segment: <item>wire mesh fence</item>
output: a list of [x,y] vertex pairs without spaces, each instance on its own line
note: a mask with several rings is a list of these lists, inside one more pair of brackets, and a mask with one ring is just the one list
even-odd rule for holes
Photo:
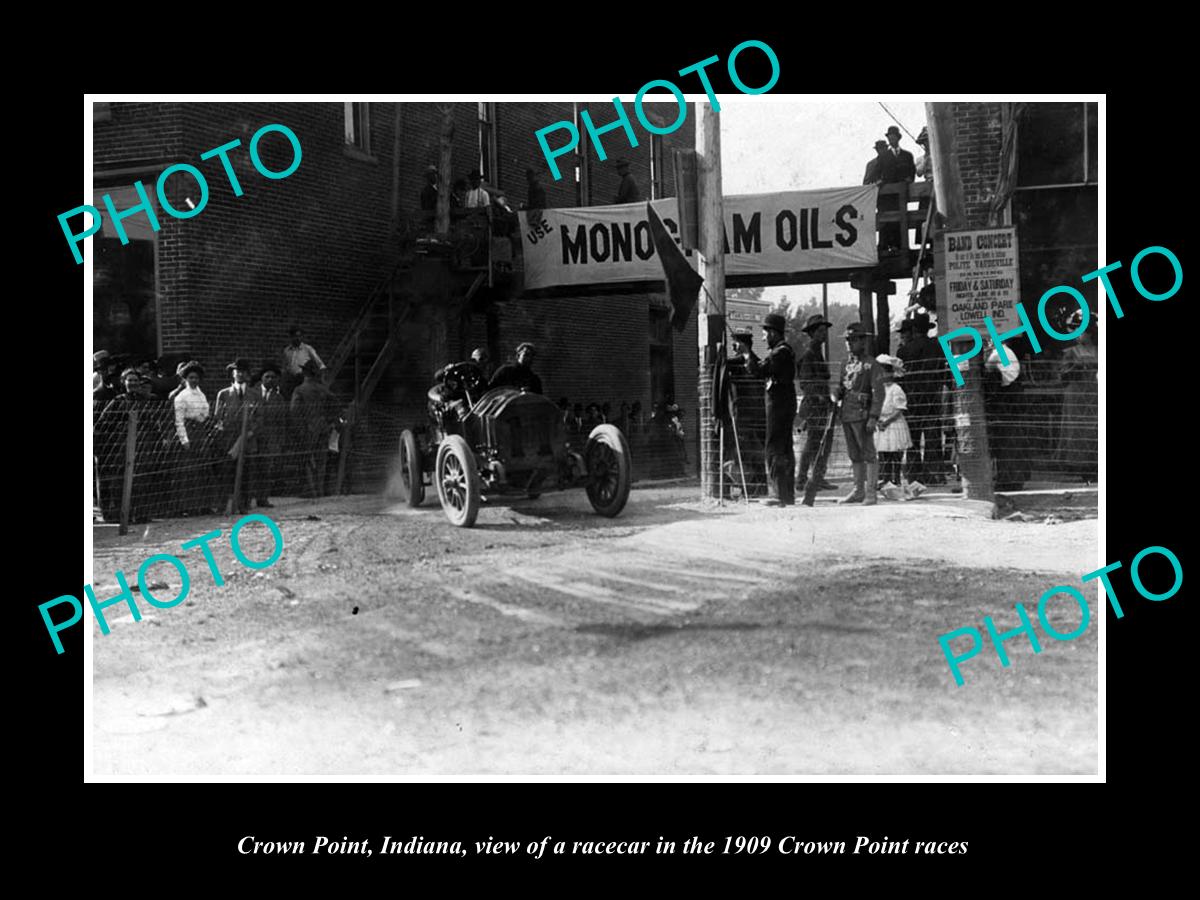
[[[982,393],[994,487],[999,491],[1096,483],[1098,475],[1098,395],[1095,363],[1075,360],[1022,360],[1020,376],[1006,386],[996,372],[986,372],[981,386],[958,388],[939,380],[933,390],[919,383],[905,394],[904,423],[908,447],[878,452],[882,480],[918,481],[928,487],[956,485],[959,481],[960,421],[955,395],[975,390]],[[727,427],[724,440],[724,469],[727,495],[740,494],[743,470],[748,496],[766,496],[767,484],[764,458],[765,418],[762,381],[743,375],[733,376],[736,430]],[[805,418],[798,414],[793,441],[798,485],[813,475],[821,455],[821,440],[827,431],[825,477],[833,481],[850,479],[851,467],[841,423],[829,429],[828,406],[822,415]]]
[[241,415],[183,418],[170,400],[124,394],[104,405],[95,404],[93,436],[94,506],[105,522],[133,522],[225,511],[247,511],[254,505],[268,507],[272,496],[320,496],[334,490],[341,433],[336,405],[313,415],[303,410],[294,414],[281,399],[276,409],[272,403],[246,402]]
[[[240,412],[182,417],[171,400],[125,394],[94,406],[94,503],[99,516],[110,522],[133,522],[213,512],[236,512],[270,504],[272,497],[317,497],[336,492],[370,492],[382,489],[395,470],[401,432],[426,423],[425,405],[370,402],[354,418],[330,392],[318,392],[319,403],[297,406],[277,398],[264,404],[261,391],[251,387]],[[1095,483],[1098,463],[1098,394],[1094,362],[1022,360],[1020,377],[1006,385],[993,370],[975,389],[939,383],[935,391],[910,386],[903,413],[908,446],[879,453],[881,480],[920,482],[930,488],[959,482],[960,412],[956,412],[956,393],[981,391],[994,486],[999,490]],[[764,383],[741,374],[731,379],[735,427],[724,428],[724,481],[728,495],[766,496]],[[629,441],[635,480],[673,479],[697,473],[698,441],[681,423],[690,419],[659,414],[651,417],[623,415],[613,420]],[[797,417],[794,438],[798,484],[819,473],[820,456],[826,455],[825,479],[846,482],[852,474],[843,429],[825,416]],[[569,439],[589,434],[591,425],[564,412],[564,429]]]
[[[211,408],[205,417],[183,418],[170,400],[126,394],[93,406],[93,501],[97,515],[105,521],[126,523],[212,513],[245,512],[256,506],[270,506],[272,497],[317,497],[335,493],[361,493],[382,490],[396,469],[401,432],[427,423],[424,406],[372,402],[355,416],[332,394],[315,407],[298,409],[286,401],[263,404],[261,393],[249,387],[248,399],[237,412],[219,415]],[[636,480],[678,478],[695,469],[696,459],[680,429],[662,418],[617,422],[629,441]],[[584,439],[593,423],[563,424],[569,439]]]

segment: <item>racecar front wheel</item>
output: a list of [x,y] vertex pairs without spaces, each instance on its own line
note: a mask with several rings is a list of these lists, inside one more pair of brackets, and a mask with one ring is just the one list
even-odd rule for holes
[[589,436],[584,455],[588,472],[587,495],[595,511],[602,516],[614,517],[622,511],[627,502],[631,486],[631,456],[628,443],[622,432],[614,425],[604,424],[595,427]]
[[457,527],[471,527],[476,521],[481,500],[481,487],[474,454],[464,438],[458,435],[448,435],[439,447],[435,467],[435,478],[440,502],[449,521]]

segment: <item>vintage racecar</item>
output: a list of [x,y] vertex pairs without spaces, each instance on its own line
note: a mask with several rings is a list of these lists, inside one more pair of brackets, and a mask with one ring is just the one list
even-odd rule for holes
[[506,387],[489,390],[474,363],[455,363],[442,370],[428,397],[429,425],[402,432],[399,451],[399,465],[404,501],[414,508],[423,502],[427,485],[434,485],[446,516],[455,526],[472,527],[482,504],[499,505],[537,497],[548,491],[584,487],[595,512],[611,518],[619,514],[627,503],[632,477],[631,456],[625,436],[614,425],[598,425],[587,437],[568,438],[561,410],[546,396]]

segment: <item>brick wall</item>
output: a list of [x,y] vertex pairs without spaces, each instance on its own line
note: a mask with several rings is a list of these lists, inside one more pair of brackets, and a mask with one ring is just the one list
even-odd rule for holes
[[953,113],[964,200],[969,227],[983,227],[987,225],[989,204],[994,196],[1000,173],[1001,125],[1001,105],[997,103],[953,103]]
[[[190,353],[211,367],[204,388],[215,391],[223,380],[223,364],[239,355],[259,360],[280,356],[290,322],[301,324],[309,341],[328,359],[356,313],[394,259],[389,239],[399,110],[399,214],[417,211],[425,166],[437,163],[442,114],[438,103],[370,104],[371,157],[364,160],[346,149],[342,103],[112,103],[112,119],[94,126],[97,184],[128,184],[140,176],[151,194],[159,171],[176,162],[191,163],[205,174],[209,188],[208,205],[187,221],[159,215],[158,256],[159,323],[164,353]],[[640,400],[650,412],[648,308],[663,297],[634,293],[603,296],[511,301],[499,307],[500,345],[509,354],[520,340],[535,340],[543,350],[537,364],[550,394],[584,402]],[[573,115],[571,103],[537,102],[496,105],[497,185],[514,209],[526,199],[525,169],[533,167],[554,206],[576,205],[574,174],[564,165],[565,178],[554,183],[534,136],[536,129]],[[445,361],[430,358],[437,309],[418,314],[406,329],[406,345],[378,396],[419,410],[428,373]],[[650,190],[650,137],[641,127],[627,103],[640,145],[630,149],[623,131],[606,134],[607,163],[591,158],[592,197],[610,200],[618,189],[614,161],[625,156],[646,197]],[[304,153],[299,169],[283,180],[266,179],[251,164],[248,145],[256,130],[269,123],[284,123],[296,133]],[[453,177],[463,177],[478,161],[478,109],[475,103],[454,103]],[[692,415],[696,408],[696,325],[674,338],[676,400]],[[278,172],[291,162],[291,146],[283,135],[270,133],[259,143],[263,165]],[[244,194],[235,197],[219,159],[199,160],[200,153],[235,139],[243,143],[228,154]],[[694,144],[693,108],[679,131],[664,138],[667,194],[673,193],[669,148]],[[178,173],[167,183],[167,199],[183,210],[188,196],[198,203],[199,190],[192,178]],[[457,308],[446,309],[449,346],[457,352]],[[650,114],[673,121],[675,105],[646,104]],[[594,104],[597,125],[611,120],[612,107]],[[133,166],[149,166],[145,175],[104,175]],[[474,317],[472,340],[485,339],[482,316]]]

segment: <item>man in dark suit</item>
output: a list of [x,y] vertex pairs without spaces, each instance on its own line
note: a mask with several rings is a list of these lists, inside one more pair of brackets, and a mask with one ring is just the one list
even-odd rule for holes
[[862,185],[882,184],[885,180],[884,176],[886,172],[890,172],[892,167],[892,158],[888,150],[888,145],[886,141],[881,139],[876,141],[874,145],[876,157],[867,162]]
[[621,179],[616,197],[613,202],[617,204],[622,204],[636,202],[642,200],[642,195],[637,183],[630,172],[630,164],[626,159],[622,158],[616,161],[616,170]]
[[287,439],[288,413],[288,401],[284,399],[281,389],[281,368],[272,361],[263,365],[260,383],[251,389],[252,415],[253,419],[246,473],[258,508],[272,508],[269,497],[278,478],[280,463]]
[[[220,477],[228,494],[232,492],[236,473],[236,458],[245,452],[249,437],[239,445],[243,430],[243,409],[252,402],[251,390],[248,384],[251,366],[247,359],[239,358],[226,367],[232,378],[232,383],[217,394],[213,414],[217,436],[217,445],[224,456]],[[237,510],[242,513],[249,512],[249,486],[244,469],[240,495],[235,500]],[[247,419],[247,431],[251,423]]]
[[436,211],[438,196],[438,170],[434,165],[428,165],[425,171],[426,182],[420,193],[420,206],[422,211]]
[[768,505],[791,506],[795,501],[795,461],[793,443],[793,425],[796,412],[795,371],[795,356],[791,346],[784,341],[786,321],[782,315],[772,313],[765,316],[762,327],[769,350],[762,361],[749,349],[739,344],[734,348],[742,357],[748,373],[752,376],[765,378],[766,462],[771,496],[764,502]]
[[547,205],[547,199],[545,189],[539,182],[535,170],[527,167],[526,171],[527,187],[527,200],[522,209],[533,211],[545,209]]
[[314,360],[310,360],[302,367],[304,382],[293,391],[290,406],[290,416],[300,436],[309,499],[324,496],[325,480],[329,451],[328,447],[332,428],[339,419],[338,400],[320,380],[320,369]]
[[887,128],[886,135],[889,145],[889,152],[893,158],[895,169],[888,181],[902,181],[911,182],[915,181],[916,171],[914,158],[910,152],[899,147],[901,136],[900,130],[895,124]]

